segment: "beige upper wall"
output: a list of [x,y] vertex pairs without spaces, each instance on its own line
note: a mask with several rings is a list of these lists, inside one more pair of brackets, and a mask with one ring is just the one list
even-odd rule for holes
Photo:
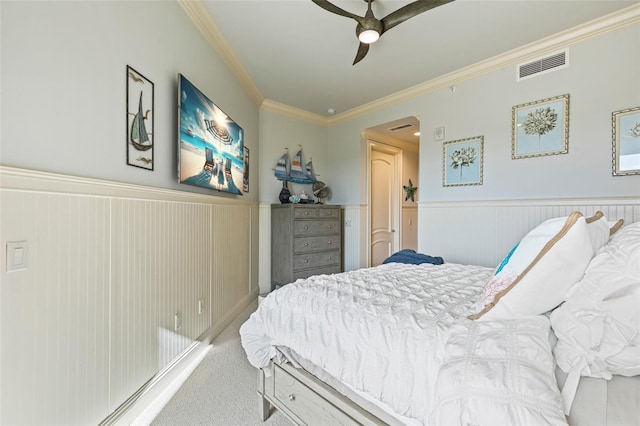
[[[259,158],[259,108],[224,62],[218,56],[176,1],[44,2],[2,2],[0,6],[1,19],[2,67],[1,131],[0,162],[4,165],[209,194],[222,195],[206,189],[179,184],[177,177],[177,74],[182,73],[219,107],[245,130],[245,145],[250,148],[252,160]],[[126,165],[126,68],[128,64],[154,83],[155,106],[154,149],[154,172]],[[252,169],[249,193],[237,199],[258,200],[258,174]]]
[[[640,196],[640,175],[612,177],[612,141],[611,112],[640,105],[640,24],[634,24],[570,46],[570,67],[518,82],[514,65],[458,83],[454,92],[445,88],[332,125],[329,129],[328,146],[330,174],[342,182],[359,182],[366,176],[365,164],[359,161],[363,142],[361,133],[364,129],[410,115],[420,116],[421,122],[420,161],[420,202],[436,201],[627,196]],[[511,114],[513,106],[566,93],[570,94],[569,154],[515,160],[511,160]],[[433,129],[440,126],[446,126],[446,141],[484,135],[484,184],[479,186],[442,187],[442,156],[443,142],[434,141]],[[335,202],[342,204],[366,204],[366,191],[353,191],[355,184],[334,189]]]
[[[252,166],[258,158],[259,170],[251,169],[250,192],[244,200],[276,201],[280,185],[273,177],[272,167],[285,146],[301,144],[323,178],[333,189],[332,203],[360,204],[367,202],[362,181],[366,166],[362,159],[362,131],[369,127],[410,115],[420,116],[422,127],[420,174],[421,201],[439,200],[624,195],[635,194],[640,185],[638,176],[612,177],[610,171],[610,112],[640,105],[640,25],[636,24],[572,45],[569,68],[516,84],[514,65],[458,84],[454,94],[445,88],[328,125],[276,112],[261,110],[176,2],[1,2],[2,36],[2,132],[0,162],[7,165],[205,193],[210,191],[177,183],[176,74],[181,71],[245,130],[246,143],[251,150]],[[510,160],[511,106],[564,93],[571,94],[569,154],[545,158]],[[128,63],[155,83],[156,126],[155,172],[147,171],[125,165],[125,68]],[[472,187],[442,188],[442,144],[432,140],[433,127],[442,125],[447,127],[447,140],[483,134],[485,138],[485,185]]]
[[[260,147],[261,155],[259,161],[260,177],[259,182],[261,202],[279,203],[278,196],[282,188],[282,183],[274,177],[274,169],[278,160],[284,153],[287,148],[292,159],[298,149],[302,146],[306,161],[313,160],[314,169],[318,178],[331,187],[339,183],[330,176],[327,161],[327,138],[328,130],[325,125],[299,119],[263,108],[260,113]],[[299,194],[302,190],[308,195],[312,194],[311,185],[289,183],[288,187],[292,194]]]

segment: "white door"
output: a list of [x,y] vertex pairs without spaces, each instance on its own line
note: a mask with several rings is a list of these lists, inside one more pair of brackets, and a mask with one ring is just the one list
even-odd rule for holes
[[370,153],[370,232],[370,256],[371,266],[381,265],[382,261],[398,250],[399,244],[399,184],[398,175],[400,151],[390,147],[383,147],[372,143]]

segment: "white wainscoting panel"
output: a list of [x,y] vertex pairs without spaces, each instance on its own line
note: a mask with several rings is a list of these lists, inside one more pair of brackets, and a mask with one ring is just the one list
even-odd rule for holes
[[[45,424],[97,424],[106,419],[108,424],[136,403],[138,397],[152,392],[151,388],[200,340],[207,342],[257,297],[258,233],[258,206],[238,199],[154,188],[0,166],[0,229],[2,256],[0,291],[0,424],[22,425]],[[7,242],[28,242],[28,266],[23,270],[6,272]],[[176,331],[175,314],[181,317],[180,327]]]
[[530,230],[547,219],[567,215],[574,211],[581,211],[587,218],[600,209],[611,222],[622,218],[627,223],[632,223],[640,220],[640,197],[625,198],[568,199],[489,201],[467,202],[419,202],[419,251],[436,256],[442,256],[446,262],[483,265],[492,267],[497,265],[510,249]]
[[[102,198],[2,190],[0,194],[2,249],[2,278],[0,286],[0,320],[1,392],[2,400],[0,424],[64,424],[91,424],[101,419],[95,415],[108,413],[109,369],[109,200]],[[6,243],[11,241],[28,241],[27,269],[18,271],[6,272]]]
[[413,206],[402,206],[401,231],[401,249],[408,249],[417,250],[418,245],[417,244],[419,228],[418,225],[418,208]]
[[[112,315],[111,369],[112,411],[156,373],[188,347],[200,335],[212,325],[209,310],[210,303],[211,235],[211,205],[124,199],[112,199],[112,283],[111,287]],[[176,313],[182,318],[180,330],[174,329]],[[198,300],[204,303],[204,313],[198,314]]]
[[258,281],[260,294],[268,294],[271,290],[271,203],[261,203],[259,207],[259,244],[260,252],[259,273],[259,277]]
[[250,210],[243,206],[221,206],[215,205],[213,209],[213,248],[212,259],[214,260],[212,274],[213,320],[214,324],[224,319],[229,308],[235,306],[248,292],[250,260],[249,242],[250,220]]
[[347,205],[343,207],[344,209],[343,225],[344,227],[344,242],[343,247],[344,253],[343,258],[345,271],[355,270],[364,267],[368,266],[368,260],[367,258],[368,250],[367,246],[369,241],[367,237],[368,232],[367,205]]

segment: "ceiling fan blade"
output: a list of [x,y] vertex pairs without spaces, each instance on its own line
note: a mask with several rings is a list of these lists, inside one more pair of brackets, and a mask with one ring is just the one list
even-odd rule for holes
[[383,26],[383,33],[403,22],[419,14],[439,6],[452,2],[453,0],[417,0],[402,7],[381,19]]
[[341,8],[326,0],[312,0],[315,4],[328,11],[335,14],[351,18],[355,20],[361,24],[364,18],[360,16],[356,15]]
[[368,53],[370,44],[367,44],[360,42],[358,50],[355,58],[353,64],[354,65],[363,59],[366,55]]

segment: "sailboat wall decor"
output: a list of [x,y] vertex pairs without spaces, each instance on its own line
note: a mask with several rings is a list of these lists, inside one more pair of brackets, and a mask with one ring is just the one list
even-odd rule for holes
[[131,67],[127,65],[126,69],[127,73],[127,131],[126,135],[127,145],[127,164],[133,166],[150,170],[154,169],[153,155],[154,139],[154,86],[152,82]]
[[317,180],[312,161],[305,163],[302,147],[301,147],[291,161],[287,148],[285,148],[285,152],[279,159],[274,170],[274,176],[279,180],[302,184],[314,184]]

